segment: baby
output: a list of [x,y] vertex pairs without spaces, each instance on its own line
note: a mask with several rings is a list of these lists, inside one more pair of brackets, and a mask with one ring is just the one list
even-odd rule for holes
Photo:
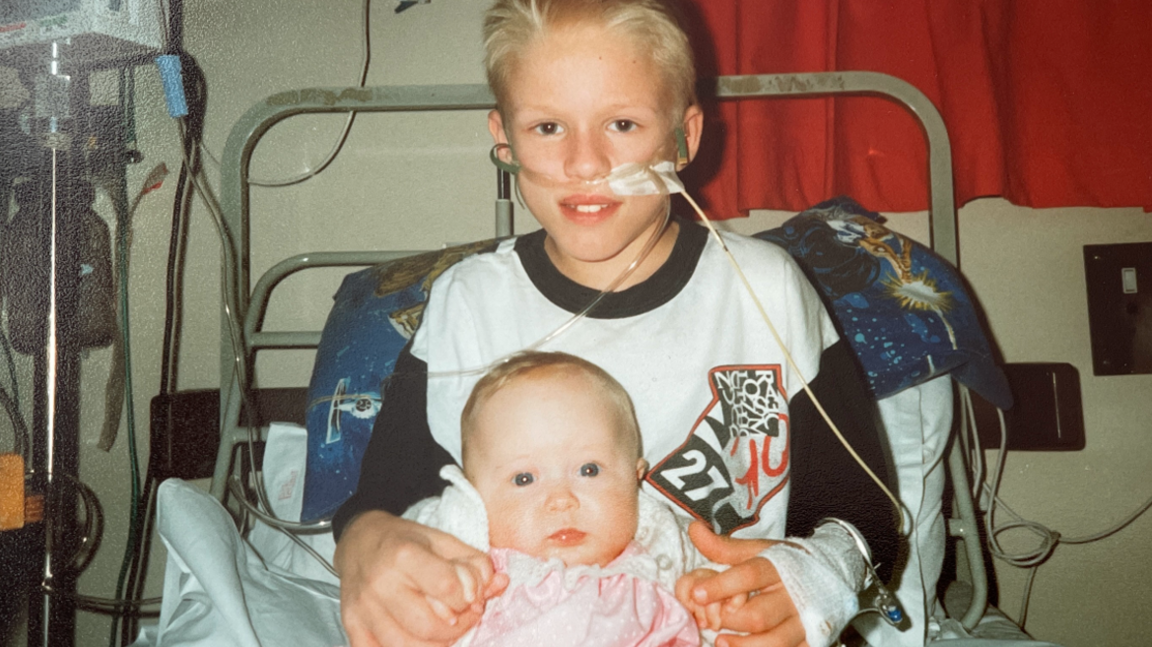
[[[495,569],[510,579],[505,593],[488,601],[481,621],[457,645],[520,645],[689,646],[701,644],[695,620],[671,593],[679,576],[701,562],[670,510],[638,489],[646,467],[632,402],[620,383],[588,361],[563,353],[524,352],[495,367],[476,384],[462,414],[463,472],[451,465],[441,472],[452,484],[442,496],[416,503],[404,516],[450,532],[491,555]],[[481,595],[467,568],[457,568],[463,586],[475,599]],[[447,607],[430,598],[431,606],[449,617]]]

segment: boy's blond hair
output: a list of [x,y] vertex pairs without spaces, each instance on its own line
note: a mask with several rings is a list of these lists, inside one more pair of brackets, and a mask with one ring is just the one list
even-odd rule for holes
[[633,38],[635,43],[650,54],[662,73],[676,119],[690,106],[696,103],[695,83],[696,75],[692,50],[672,0],[497,0],[486,13],[484,24],[485,63],[489,85],[496,97],[498,109],[502,107],[507,97],[509,78],[519,52],[552,29],[577,24],[601,24],[607,29],[617,29]]
[[588,361],[568,353],[558,352],[525,351],[516,354],[494,367],[475,384],[461,414],[461,436],[465,464],[467,460],[469,441],[475,428],[477,411],[497,392],[516,381],[533,377],[542,378],[559,375],[581,375],[591,380],[608,400],[615,412],[621,436],[638,459],[642,456],[641,438],[633,404],[629,395],[622,385],[602,368]]

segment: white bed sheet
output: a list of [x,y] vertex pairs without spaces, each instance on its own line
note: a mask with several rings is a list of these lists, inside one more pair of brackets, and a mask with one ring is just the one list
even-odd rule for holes
[[[278,532],[260,523],[245,541],[238,532],[230,515],[217,500],[203,490],[176,478],[162,483],[157,494],[157,529],[168,551],[160,619],[156,625],[145,626],[133,647],[335,647],[348,644],[340,623],[338,581],[313,558]],[[265,455],[267,486],[272,506],[282,518],[299,518],[303,486],[305,446],[305,430],[293,425],[273,425]],[[334,546],[331,533],[308,536],[308,541],[330,559]]]

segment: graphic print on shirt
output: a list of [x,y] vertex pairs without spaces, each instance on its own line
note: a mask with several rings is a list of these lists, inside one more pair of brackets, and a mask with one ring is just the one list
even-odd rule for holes
[[780,365],[761,366],[720,366],[708,372],[713,399],[696,422],[686,442],[648,473],[646,480],[665,495],[696,517],[711,524],[715,532],[724,534],[756,522],[761,507],[782,488],[788,477],[789,427],[787,399],[780,385],[781,374]]

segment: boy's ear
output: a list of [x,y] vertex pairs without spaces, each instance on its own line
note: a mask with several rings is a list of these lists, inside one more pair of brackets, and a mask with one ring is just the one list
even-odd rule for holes
[[495,143],[490,152],[490,160],[501,170],[512,175],[517,175],[520,171],[520,166],[516,161],[504,127],[502,114],[497,110],[492,110],[488,116],[488,124],[491,135]]
[[694,159],[698,151],[703,130],[703,110],[697,105],[691,105],[686,110],[681,126],[687,150],[687,156],[688,162]]
[[504,127],[503,118],[498,109],[492,109],[488,115],[488,127],[495,144],[509,144],[508,139]]

